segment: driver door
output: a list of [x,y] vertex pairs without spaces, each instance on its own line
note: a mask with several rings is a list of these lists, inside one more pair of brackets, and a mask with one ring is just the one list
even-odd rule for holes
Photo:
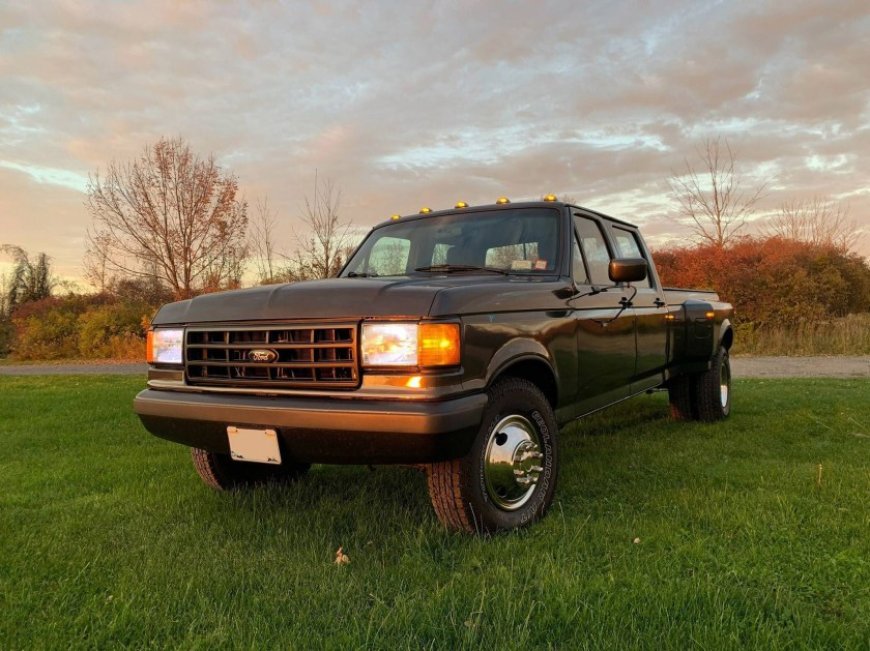
[[608,267],[613,255],[599,220],[575,213],[574,221],[575,229],[573,267],[574,282],[578,295],[570,301],[577,324],[578,376],[578,416],[590,412],[629,396],[636,363],[635,314],[633,309],[621,307],[621,299],[630,300],[631,289],[614,286],[608,275]]

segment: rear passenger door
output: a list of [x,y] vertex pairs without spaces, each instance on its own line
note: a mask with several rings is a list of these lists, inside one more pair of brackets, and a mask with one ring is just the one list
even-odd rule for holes
[[666,364],[667,324],[665,317],[667,310],[662,295],[661,288],[657,287],[657,279],[651,259],[637,231],[617,224],[611,224],[611,233],[617,256],[621,258],[645,258],[649,269],[647,279],[633,284],[638,290],[632,301],[634,313],[636,317],[637,345],[637,362],[632,381],[631,393],[637,393],[661,383]]
[[577,324],[578,376],[578,415],[590,412],[628,396],[630,386],[635,370],[635,331],[633,310],[623,308],[620,302],[623,297],[629,298],[628,289],[614,286],[608,275],[608,265],[614,255],[605,235],[602,222],[590,216],[575,214],[574,252],[572,261],[574,282],[578,295],[570,301]]

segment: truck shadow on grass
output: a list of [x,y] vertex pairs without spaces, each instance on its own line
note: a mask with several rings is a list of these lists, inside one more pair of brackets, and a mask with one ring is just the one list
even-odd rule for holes
[[[367,536],[374,541],[414,532],[430,534],[444,530],[435,517],[428,499],[425,472],[418,468],[402,466],[359,466],[315,465],[305,476],[293,483],[260,485],[222,493],[212,493],[189,477],[189,485],[196,488],[189,499],[199,502],[200,514],[208,513],[229,528],[227,534],[244,535],[245,529],[267,526],[275,530],[286,531],[304,527],[320,536],[336,538]],[[680,431],[688,425],[670,422],[665,397],[652,395],[641,398],[569,424],[560,431],[561,470],[555,508],[561,511],[562,517],[579,518],[590,496],[603,493],[631,495],[633,482],[649,481],[649,469],[638,469],[637,452],[655,435],[681,436]],[[590,469],[607,465],[611,472],[602,475]]]

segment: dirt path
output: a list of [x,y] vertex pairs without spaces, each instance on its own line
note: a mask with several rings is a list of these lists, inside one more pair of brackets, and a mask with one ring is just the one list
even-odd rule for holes
[[771,357],[735,357],[731,358],[733,377],[775,378],[780,377],[832,377],[847,378],[870,377],[870,356],[829,356],[807,357]]
[[145,375],[147,368],[146,363],[99,361],[101,362],[21,364],[0,365],[0,375],[76,375],[81,374],[85,375],[106,374],[137,375]]
[[[870,377],[870,356],[834,356],[829,357],[732,357],[732,370],[735,377],[775,378],[780,377],[838,377],[843,378]],[[0,375],[51,375],[104,374],[145,375],[146,367],[145,363],[131,363],[99,362],[97,363],[69,363],[45,364],[0,365]]]

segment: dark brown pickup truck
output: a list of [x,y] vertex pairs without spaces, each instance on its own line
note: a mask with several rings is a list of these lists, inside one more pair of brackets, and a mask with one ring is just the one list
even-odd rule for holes
[[432,501],[440,521],[452,529],[483,533],[511,529],[541,518],[553,499],[559,464],[559,426],[653,388],[667,388],[674,417],[712,421],[726,417],[730,409],[731,306],[712,293],[662,288],[643,239],[635,226],[580,207],[553,201],[512,204],[501,198],[497,204],[395,217],[373,228],[336,279],[270,286],[206,295],[164,306],[155,317],[149,335],[148,387],[135,398],[135,411],[154,435],[191,446],[196,469],[206,483],[218,489],[267,480],[294,479],[312,463],[417,464],[425,466]]

